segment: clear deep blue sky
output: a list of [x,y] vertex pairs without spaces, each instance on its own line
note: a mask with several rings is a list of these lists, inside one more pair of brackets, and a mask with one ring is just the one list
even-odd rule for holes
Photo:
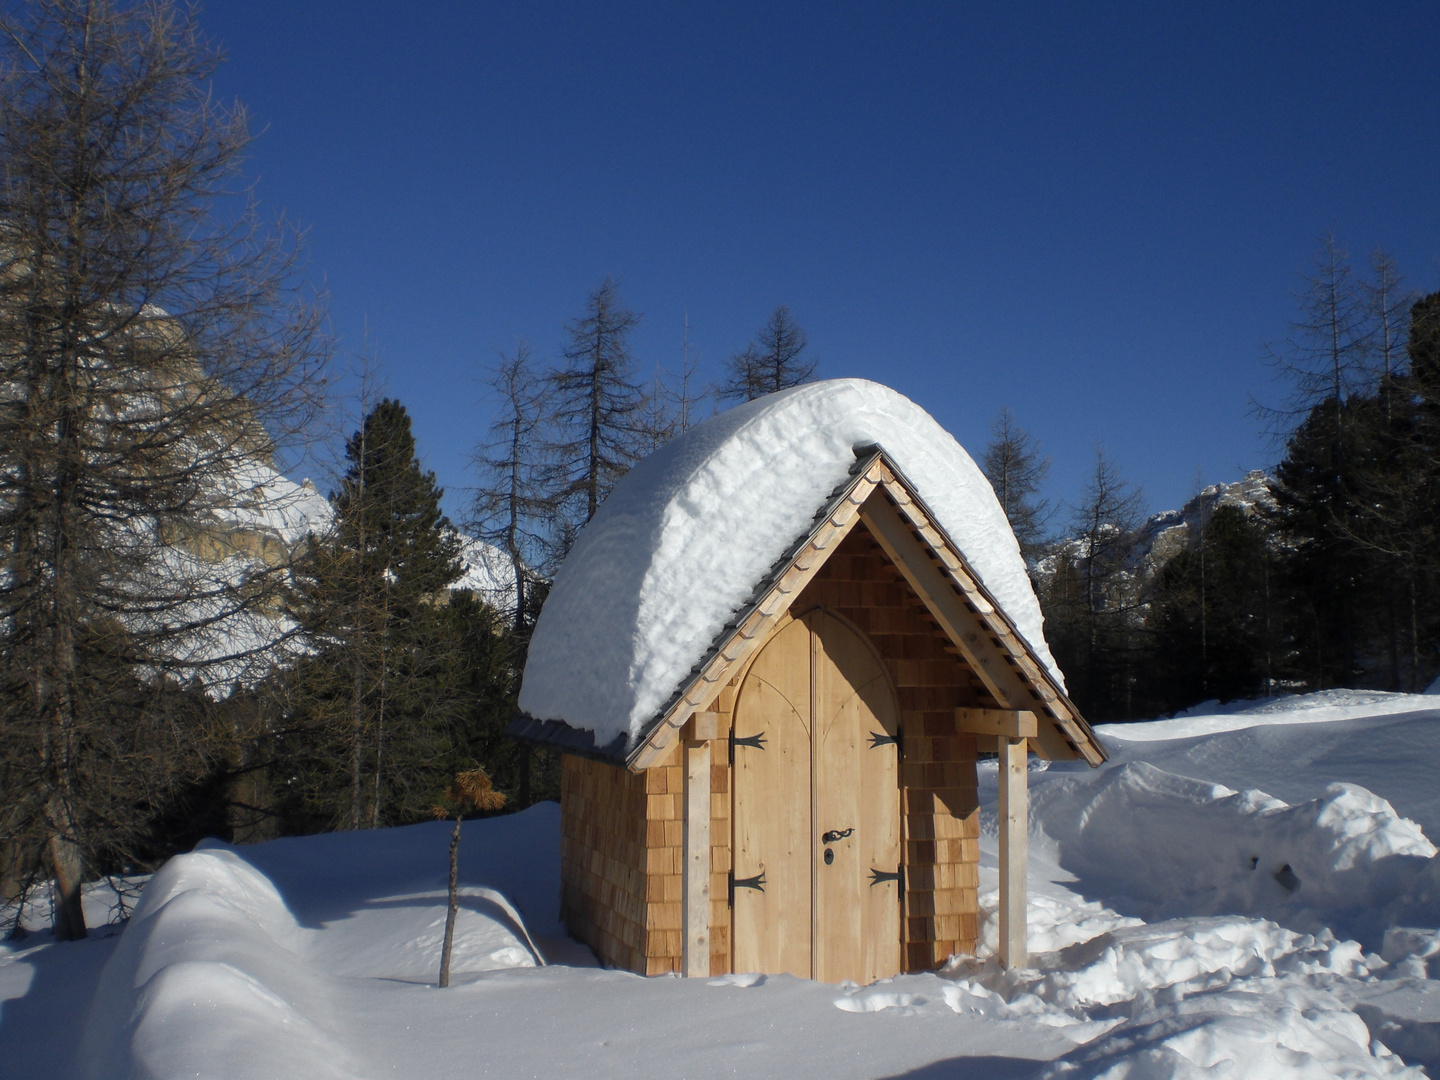
[[249,163],[264,213],[284,212],[308,227],[310,270],[325,279],[341,349],[357,350],[367,326],[389,390],[411,410],[420,447],[458,517],[471,476],[466,461],[490,420],[480,376],[520,336],[556,360],[567,321],[607,273],[644,318],[633,345],[642,370],[678,366],[684,314],[709,376],[784,302],[807,331],[823,377],[862,376],[888,383],[923,405],[978,457],[997,409],[1007,404],[1052,456],[1051,495],[1074,499],[1101,443],[1156,510],[1181,504],[1197,483],[1232,479],[1279,456],[1247,412],[1251,398],[1280,398],[1260,344],[1286,335],[1299,278],[1328,230],[1363,263],[1376,245],[1393,253],[1413,288],[1440,289],[1440,4],[962,4],[396,3],[211,0],[200,21],[229,53],[218,90],[247,104],[259,133]]

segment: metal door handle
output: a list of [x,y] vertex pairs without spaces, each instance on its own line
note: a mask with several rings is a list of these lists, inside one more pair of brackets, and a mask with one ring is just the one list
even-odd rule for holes
[[823,844],[831,844],[841,839],[848,837],[853,834],[854,828],[848,828],[842,831],[838,830],[833,830],[825,832],[821,838]]

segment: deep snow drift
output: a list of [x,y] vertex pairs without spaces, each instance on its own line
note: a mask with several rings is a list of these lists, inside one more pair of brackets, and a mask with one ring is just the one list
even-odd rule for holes
[[[444,916],[445,825],[276,841],[242,850],[214,844],[173,860],[153,878],[123,935],[57,947],[44,934],[0,947],[0,1076],[171,1077],[576,1077],[740,1076],[824,1080],[852,1077],[1238,1078],[1421,1077],[1440,1057],[1440,883],[1440,802],[1433,767],[1440,755],[1440,704],[1434,697],[1334,692],[1146,724],[1100,728],[1114,763],[1096,771],[1070,765],[1032,768],[1031,967],[1003,972],[992,959],[995,923],[987,917],[979,957],[955,957],[946,970],[858,987],[743,974],[706,980],[646,979],[598,968],[556,925],[558,813],[553,805],[465,826],[456,986],[434,988]],[[994,768],[982,766],[982,909],[995,905]],[[93,1001],[78,1046],[58,1004]]]
[[1062,687],[1063,682],[1043,638],[1041,613],[1015,539],[989,484],[964,449],[919,406],[884,386],[856,378],[806,384],[747,403],[707,420],[642,461],[620,482],[582,533],[558,573],[534,632],[519,704],[536,719],[557,719],[595,732],[597,746],[634,734],[654,717],[772,565],[808,531],[829,494],[848,479],[857,447],[879,443],[906,474],[961,552]]

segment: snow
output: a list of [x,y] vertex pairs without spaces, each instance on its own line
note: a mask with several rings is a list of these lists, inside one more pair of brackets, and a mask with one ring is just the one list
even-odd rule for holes
[[514,611],[517,595],[514,566],[509,556],[499,548],[479,539],[457,534],[461,544],[462,576],[450,586],[451,591],[469,590],[476,594],[479,599],[502,612]]
[[[599,968],[558,926],[558,808],[546,803],[520,814],[465,823],[461,852],[462,905],[452,988],[435,988],[444,911],[446,823],[283,840],[242,848],[210,842],[167,863],[149,882],[123,933],[57,946],[45,931],[0,946],[0,1076],[321,1078],[784,1076],[792,1080],[939,1076],[1245,1080],[1422,1077],[1440,1066],[1440,865],[1431,837],[1440,833],[1432,763],[1440,756],[1440,707],[1433,696],[1336,692],[1238,705],[1223,713],[1099,729],[1113,760],[1102,769],[1032,763],[1028,968],[1007,971],[996,964],[996,771],[980,767],[982,941],[976,956],[956,957],[942,970],[856,986],[742,972],[710,979],[644,978]],[[93,916],[104,915],[115,896],[102,884],[86,895]],[[67,1037],[69,1008],[85,1015],[83,1038]]]
[[215,504],[212,514],[218,523],[226,529],[273,537],[289,547],[298,544],[310,534],[322,534],[330,528],[334,519],[333,507],[308,478],[297,484],[259,458],[248,458],[231,464],[225,472],[217,474],[212,497]]
[[[296,484],[260,458],[247,457],[229,463],[212,478],[208,500],[201,544],[169,542],[150,529],[129,528],[131,542],[145,546],[145,562],[154,569],[156,591],[188,597],[183,603],[171,604],[162,615],[167,625],[192,627],[166,643],[169,658],[185,666],[213,696],[223,697],[237,687],[255,685],[279,665],[291,662],[308,647],[298,639],[296,621],[268,605],[256,606],[242,600],[253,581],[276,573],[310,536],[323,536],[335,526],[334,508],[309,479]],[[450,590],[467,589],[501,611],[513,611],[516,593],[512,563],[497,547],[456,532],[461,548],[462,574]],[[139,618],[131,620],[138,629],[148,629]]]
[[1013,534],[986,479],[962,447],[919,406],[884,386],[855,378],[807,384],[744,404],[699,425],[643,461],[620,482],[582,533],[558,573],[535,630],[518,704],[536,719],[557,719],[594,732],[597,745],[635,736],[653,719],[773,564],[811,528],[815,513],[851,473],[857,447],[879,443],[903,471],[995,598],[1058,681],[1062,680],[1043,638],[1041,614]]

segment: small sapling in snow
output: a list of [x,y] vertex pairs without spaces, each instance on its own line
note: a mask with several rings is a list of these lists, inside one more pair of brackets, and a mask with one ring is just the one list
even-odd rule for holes
[[505,795],[494,790],[491,779],[481,766],[458,773],[444,795],[444,804],[435,806],[432,811],[441,820],[453,816],[454,824],[449,846],[449,873],[448,904],[438,985],[447,988],[450,980],[450,966],[458,906],[458,851],[463,817],[466,812],[496,810],[502,808],[505,802]]

